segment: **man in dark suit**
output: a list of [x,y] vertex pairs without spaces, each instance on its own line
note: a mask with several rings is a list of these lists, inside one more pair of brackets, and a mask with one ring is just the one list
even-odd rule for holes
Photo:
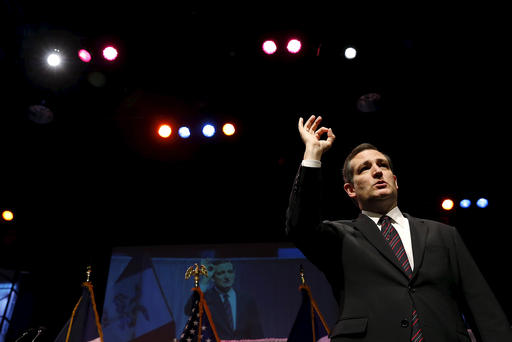
[[[455,228],[438,222],[420,219],[401,213],[397,205],[397,179],[393,172],[390,158],[368,143],[355,148],[345,161],[344,170],[345,191],[361,210],[359,217],[353,220],[322,221],[320,212],[321,184],[320,175],[321,157],[332,145],[336,137],[331,128],[320,127],[321,118],[312,116],[305,123],[300,117],[298,129],[305,146],[304,159],[294,182],[287,214],[286,227],[287,233],[308,258],[325,274],[331,285],[339,306],[339,319],[331,330],[331,339],[337,342],[347,341],[390,342],[443,342],[470,341],[465,324],[465,317],[476,324],[472,328],[483,342],[512,342],[512,331],[506,316],[472,258]],[[327,139],[320,138],[327,134]]]
[[[220,339],[225,340],[258,339],[263,338],[263,330],[261,326],[258,309],[255,300],[247,293],[234,289],[235,271],[233,264],[228,260],[217,260],[213,262],[213,286],[204,292],[204,297],[210,310],[215,327]],[[191,307],[191,303],[187,303],[186,313],[187,315]]]

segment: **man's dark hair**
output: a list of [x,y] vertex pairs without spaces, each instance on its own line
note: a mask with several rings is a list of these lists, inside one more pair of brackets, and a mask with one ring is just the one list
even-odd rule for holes
[[235,270],[235,266],[230,259],[217,259],[212,262],[212,265],[217,266],[219,265],[228,263],[232,265],[233,269],[234,270]]
[[[353,181],[354,170],[352,168],[350,164],[351,160],[358,154],[363,151],[368,150],[375,150],[380,152],[375,146],[369,143],[362,143],[354,148],[346,158],[344,163],[343,170],[343,177],[345,183],[352,183]],[[391,160],[389,156],[383,153],[387,160],[389,164],[391,171],[392,169],[392,164]]]
[[216,266],[221,264],[228,263],[232,263],[231,260],[227,259],[217,259],[213,261],[212,264]]

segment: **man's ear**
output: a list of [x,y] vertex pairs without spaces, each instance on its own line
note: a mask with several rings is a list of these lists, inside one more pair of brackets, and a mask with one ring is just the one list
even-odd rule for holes
[[394,178],[396,189],[398,189],[398,186],[397,179],[396,175],[393,176]]
[[344,185],[344,189],[345,191],[348,195],[352,199],[356,197],[356,194],[354,189],[354,185],[351,183],[345,183]]

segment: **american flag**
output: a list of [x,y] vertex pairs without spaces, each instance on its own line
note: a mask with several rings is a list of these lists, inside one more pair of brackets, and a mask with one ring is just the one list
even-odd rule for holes
[[325,321],[317,305],[312,296],[310,288],[305,284],[298,287],[302,294],[302,302],[287,340],[289,342],[325,342],[329,341],[329,330]]
[[180,337],[180,342],[221,342],[216,332],[211,316],[210,311],[205,300],[204,299],[202,291],[198,288],[193,288],[192,303],[193,303],[189,318]]

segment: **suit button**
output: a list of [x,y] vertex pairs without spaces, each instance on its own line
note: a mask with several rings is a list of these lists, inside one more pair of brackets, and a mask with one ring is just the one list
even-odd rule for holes
[[410,293],[415,293],[416,291],[414,287],[410,286],[408,288]]
[[409,327],[409,321],[405,319],[401,321],[401,326],[402,328],[406,328]]

